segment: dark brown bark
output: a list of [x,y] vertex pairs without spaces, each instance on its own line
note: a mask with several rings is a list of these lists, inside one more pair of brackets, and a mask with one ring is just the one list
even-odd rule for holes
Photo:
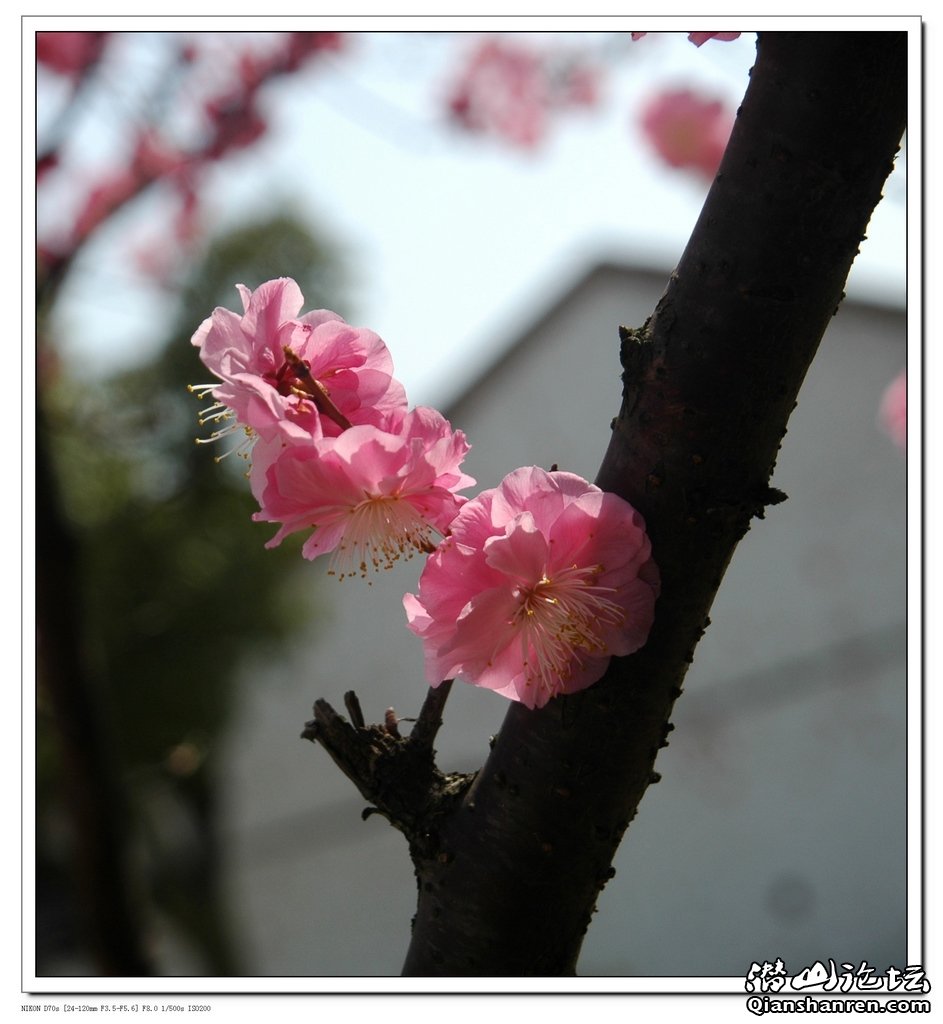
[[405,827],[417,871],[419,904],[405,975],[565,975],[574,973],[582,939],[620,841],[648,785],[657,779],[653,763],[670,730],[669,717],[730,556],[753,518],[784,497],[768,486],[778,449],[802,381],[831,317],[901,138],[906,118],[906,35],[902,33],[775,33],[760,36],[757,61],[727,152],[684,255],[652,317],[640,330],[622,330],[623,403],[596,483],[625,497],[645,516],[663,581],[653,630],[646,646],[630,658],[614,659],[604,679],[584,692],[552,701],[538,712],[512,704],[489,759],[474,780],[446,803],[429,805]]

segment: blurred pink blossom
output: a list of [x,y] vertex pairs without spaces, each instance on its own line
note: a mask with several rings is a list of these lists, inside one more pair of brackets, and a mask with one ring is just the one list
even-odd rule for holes
[[879,420],[884,430],[902,450],[906,450],[907,430],[907,382],[906,371],[902,371],[887,387],[882,397],[879,409]]
[[75,246],[86,237],[104,220],[138,191],[140,178],[135,169],[118,169],[112,174],[106,177],[89,191],[72,227],[72,234]]
[[[105,170],[100,181],[89,184],[76,221],[58,223],[38,245],[44,252],[43,268],[50,274],[68,263],[83,244],[117,209],[134,199],[157,181],[164,180],[179,188],[185,174],[182,215],[175,219],[169,216],[162,223],[172,226],[158,259],[147,261],[161,274],[179,258],[196,237],[198,200],[208,165],[254,143],[268,131],[263,109],[263,89],[276,78],[297,71],[318,54],[343,48],[343,36],[336,33],[284,32],[262,41],[240,34],[200,34],[195,41],[182,40],[170,47],[168,68],[151,101],[141,106],[147,113],[143,127],[140,112],[129,107],[132,159]],[[110,40],[119,34],[104,32],[36,33],[37,62],[69,78],[74,89],[103,56]],[[186,97],[184,120],[202,115],[203,136],[183,147],[175,139],[174,117],[165,116],[169,105],[159,96],[173,87],[178,76],[185,76],[179,94]],[[78,178],[59,150],[61,140],[55,139],[37,155],[37,180]],[[48,174],[58,166],[60,174]]]
[[710,39],[716,39],[719,41],[731,41],[737,39],[742,34],[739,32],[691,32],[688,36],[689,41],[698,47]]
[[108,32],[36,32],[36,56],[38,62],[61,74],[72,78],[77,77],[93,64],[99,60],[109,33]]
[[628,655],[645,644],[653,619],[660,580],[642,518],[628,503],[572,474],[527,467],[512,472],[498,485],[466,503],[451,524],[450,534],[429,559],[421,577],[418,595],[407,594],[404,599],[409,628],[424,641],[427,680],[434,686],[447,678],[458,677],[534,708],[543,706],[554,696],[584,689],[602,677],[612,655]]
[[650,100],[644,107],[640,116],[640,125],[643,133],[660,157],[672,167],[692,170],[709,179],[713,178],[722,159],[735,117],[720,101],[707,99],[688,89],[681,89],[661,93]]
[[260,437],[268,439],[278,435],[301,440],[336,435],[353,424],[380,423],[388,413],[405,413],[406,397],[402,385],[392,377],[392,360],[384,343],[373,331],[348,325],[337,313],[322,309],[298,316],[304,300],[298,285],[288,277],[266,282],[254,291],[237,284],[245,308],[242,315],[218,306],[193,335],[192,344],[200,349],[200,359],[222,384],[190,389],[203,394],[211,391],[218,404],[205,411],[207,421],[223,422],[231,417]]
[[448,104],[450,115],[460,126],[470,132],[496,134],[517,145],[529,147],[537,143],[544,133],[545,113],[549,98],[547,82],[539,56],[528,48],[496,38],[486,38],[475,50],[452,91]]
[[448,422],[436,410],[420,407],[402,416],[392,416],[389,431],[366,425],[349,427],[340,436],[310,443],[258,442],[254,451],[250,481],[261,508],[253,519],[283,524],[267,547],[277,546],[287,535],[302,530],[315,529],[301,550],[306,559],[335,551],[329,574],[366,576],[369,566],[388,569],[397,558],[433,550],[433,534],[444,535],[465,499],[456,492],[475,483],[458,468],[469,448],[462,431],[453,432]]
[[600,73],[598,68],[578,59],[561,56],[555,60],[551,54],[548,64],[548,71],[553,91],[553,106],[557,108],[574,107],[591,107],[597,104],[600,98]]
[[255,106],[255,93],[234,90],[232,94],[213,98],[204,104],[204,110],[210,126],[211,138],[202,155],[209,160],[220,159],[234,149],[245,148],[257,141],[267,130],[267,122]]
[[551,113],[567,108],[593,106],[599,99],[599,71],[578,55],[555,52],[542,53],[517,41],[491,37],[482,40],[474,51],[452,87],[447,103],[450,118],[468,132],[496,135],[515,145],[526,148],[534,147],[544,137]]
[[287,55],[286,66],[290,71],[300,66],[313,55],[324,52],[336,52],[342,50],[346,44],[344,35],[336,32],[291,32],[287,44]]
[[131,165],[136,171],[147,179],[155,178],[172,173],[186,164],[186,156],[173,146],[169,144],[152,127],[146,127],[139,132],[135,140]]
[[[739,32],[692,32],[688,34],[688,40],[698,47],[711,38],[720,41],[731,41],[739,37],[743,33]],[[646,32],[631,32],[632,41],[636,41],[649,33]]]

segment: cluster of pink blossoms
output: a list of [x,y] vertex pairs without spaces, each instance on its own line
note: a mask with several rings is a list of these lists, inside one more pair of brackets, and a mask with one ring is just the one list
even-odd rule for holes
[[243,314],[218,307],[192,336],[202,360],[219,381],[190,389],[215,398],[200,420],[218,425],[210,441],[241,433],[243,454],[251,457],[250,484],[261,509],[253,518],[281,525],[268,547],[297,531],[312,530],[301,550],[308,559],[333,552],[330,572],[345,576],[388,567],[402,555],[429,554],[416,594],[403,598],[409,628],[423,640],[428,681],[434,686],[455,676],[535,708],[557,695],[582,690],[601,678],[612,656],[630,654],[647,642],[660,580],[642,518],[627,502],[570,473],[522,467],[471,501],[456,493],[475,482],[458,468],[470,446],[434,408],[407,409],[404,388],[394,379],[387,346],[372,331],[352,327],[329,310],[300,314],[303,298],[294,281],[279,278],[252,291],[240,285]]
[[333,551],[331,573],[366,575],[370,563],[377,568],[418,550],[431,550],[433,532],[443,535],[465,499],[456,492],[475,483],[458,468],[470,446],[434,409],[408,410],[404,388],[392,375],[392,361],[384,343],[373,331],[352,327],[335,313],[323,309],[299,315],[304,299],[294,280],[283,278],[263,284],[254,291],[238,285],[244,308],[242,315],[217,307],[191,338],[203,362],[220,382],[190,388],[202,396],[211,393],[216,402],[203,411],[201,423],[219,424],[210,441],[241,434],[240,450],[251,458],[250,484],[260,507],[256,520],[282,524],[268,546],[275,546],[291,532],[315,530],[302,549],[308,559]]

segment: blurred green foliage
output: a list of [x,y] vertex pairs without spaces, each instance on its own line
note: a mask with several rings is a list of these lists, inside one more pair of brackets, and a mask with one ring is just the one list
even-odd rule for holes
[[[274,527],[250,521],[255,506],[245,478],[246,463],[237,455],[214,461],[235,443],[230,437],[211,445],[193,444],[212,429],[197,426],[198,411],[213,402],[188,393],[187,386],[211,381],[189,336],[217,304],[241,311],[236,282],[252,287],[281,275],[295,278],[306,298],[306,308],[336,307],[343,288],[335,254],[288,214],[233,231],[211,243],[180,299],[179,317],[165,347],[150,364],[101,382],[96,388],[78,387],[61,369],[45,376],[40,427],[46,431],[63,510],[78,551],[79,633],[87,672],[115,745],[110,758],[130,798],[135,863],[139,865],[145,919],[169,918],[194,951],[196,973],[231,974],[240,970],[218,882],[220,850],[216,804],[217,756],[237,701],[236,674],[249,656],[277,658],[296,628],[316,622],[315,575],[299,557],[299,543],[264,549]],[[52,703],[39,692],[37,970],[65,955],[82,960],[70,892],[69,849]]]

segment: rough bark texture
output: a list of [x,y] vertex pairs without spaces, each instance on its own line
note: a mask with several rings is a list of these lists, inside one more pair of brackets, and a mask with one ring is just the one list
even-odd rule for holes
[[[613,661],[603,681],[581,693],[552,701],[538,712],[512,704],[488,761],[475,777],[457,777],[430,799],[407,801],[418,813],[398,813],[381,785],[361,789],[407,836],[418,875],[419,899],[405,975],[565,975],[575,973],[579,950],[600,890],[612,874],[612,858],[647,786],[658,778],[653,768],[658,749],[667,743],[670,713],[732,552],[753,518],[784,497],[768,484],[800,385],[832,315],[901,138],[906,117],[906,35],[902,33],[775,33],[760,36],[757,61],[727,152],[684,255],[651,319],[639,330],[622,329],[623,403],[596,483],[627,498],[645,517],[664,583],[651,636],[640,653]],[[349,727],[369,747],[369,729]],[[325,741],[315,728],[308,737]]]

